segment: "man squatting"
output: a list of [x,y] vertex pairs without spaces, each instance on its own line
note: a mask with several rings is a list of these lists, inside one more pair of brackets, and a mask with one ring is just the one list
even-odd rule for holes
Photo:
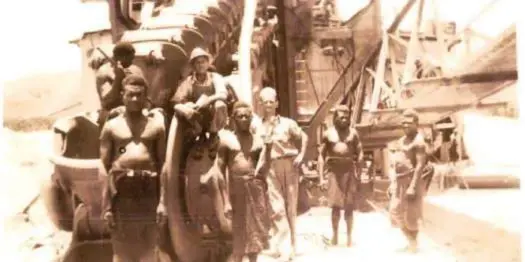
[[146,96],[148,85],[143,77],[135,75],[129,75],[122,82],[124,89],[123,98],[124,112],[106,122],[101,133],[100,156],[103,164],[102,172],[106,174],[107,179],[103,195],[103,218],[110,228],[114,255],[112,261],[155,261],[156,245],[157,236],[156,211],[159,200],[159,174],[164,163],[166,147],[165,140],[166,136],[165,132],[164,119],[158,117],[153,113],[143,110],[146,105]]
[[[258,129],[258,136],[273,143],[271,150],[271,171],[269,179],[272,184],[280,193],[284,201],[285,211],[290,230],[292,250],[290,254],[290,258],[295,257],[296,249],[296,224],[299,182],[299,168],[304,158],[308,141],[308,137],[294,120],[280,116],[276,112],[278,105],[276,90],[270,87],[265,87],[260,92],[259,96],[263,109],[262,123]],[[278,231],[274,237],[275,241],[272,245],[270,252],[277,256],[279,255],[278,246],[287,233],[278,227]],[[301,149],[297,149],[294,142],[301,141]],[[279,223],[279,218],[274,216],[274,222]],[[276,212],[273,207],[271,211]]]
[[394,226],[400,227],[408,242],[408,246],[403,249],[403,251],[416,252],[418,247],[417,238],[419,230],[418,223],[422,216],[423,197],[433,176],[433,167],[427,160],[427,152],[424,137],[418,130],[418,124],[419,118],[417,112],[411,109],[407,109],[403,114],[403,118],[402,123],[405,135],[398,140],[394,146],[394,150],[398,151],[394,157],[394,173],[389,190],[390,200],[390,210],[391,220]]
[[[195,48],[190,55],[190,63],[193,68],[193,73],[185,79],[177,89],[175,94],[171,99],[175,113],[183,119],[190,125],[193,139],[189,140],[192,142],[197,139],[199,145],[203,145],[206,140],[211,141],[212,149],[217,147],[218,143],[218,131],[225,126],[228,114],[227,109],[226,102],[228,94],[224,80],[221,75],[217,73],[209,72],[211,56],[201,48]],[[211,157],[213,158],[217,150],[210,150]],[[210,133],[208,139],[206,137],[206,132]]]
[[217,164],[223,175],[228,174],[227,180],[230,185],[225,188],[229,191],[232,213],[233,253],[230,262],[241,262],[244,256],[248,257],[250,262],[257,261],[258,254],[269,245],[268,233],[270,226],[270,218],[268,214],[269,206],[269,200],[267,194],[266,176],[270,166],[270,154],[271,140],[264,141],[253,133],[251,126],[253,114],[250,105],[243,102],[236,102],[233,107],[233,131],[224,130],[220,134],[220,142],[218,150]]
[[[331,242],[332,245],[338,245],[338,227],[341,215],[340,214],[343,209],[347,227],[347,246],[351,246],[351,237],[353,221],[354,197],[359,182],[360,166],[363,162],[363,153],[360,138],[356,129],[350,127],[350,111],[347,106],[340,105],[333,108],[333,126],[328,129],[325,133],[322,140],[319,160],[319,166],[322,174],[326,174],[328,181],[328,191],[327,196],[329,205],[332,209],[332,222],[333,236]],[[326,183],[321,174],[321,184]]]

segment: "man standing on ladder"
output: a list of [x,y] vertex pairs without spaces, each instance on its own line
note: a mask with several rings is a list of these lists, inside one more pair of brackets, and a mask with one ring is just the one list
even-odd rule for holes
[[[290,259],[295,258],[296,248],[296,223],[298,198],[299,178],[299,170],[304,158],[308,141],[308,137],[294,120],[284,117],[278,115],[276,111],[278,106],[277,95],[276,90],[270,87],[265,87],[260,92],[259,98],[263,108],[263,115],[262,124],[257,132],[265,140],[270,139],[272,143],[271,157],[272,161],[271,168],[270,180],[273,186],[277,189],[284,199],[285,211],[290,229],[292,250],[291,249]],[[278,247],[283,232],[278,232],[275,241],[271,247],[276,254],[279,254]],[[294,142],[301,141],[301,148],[297,149]]]

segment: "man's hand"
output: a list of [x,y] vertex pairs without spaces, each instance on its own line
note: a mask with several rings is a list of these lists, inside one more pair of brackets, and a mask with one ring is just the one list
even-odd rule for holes
[[115,227],[115,223],[113,213],[111,212],[106,212],[103,217],[103,219],[108,227],[111,229]]
[[156,221],[158,225],[164,225],[167,221],[167,213],[165,205],[161,203],[159,203],[157,207],[156,214],[157,216]]
[[225,203],[224,208],[224,214],[227,219],[232,219],[232,207],[230,203]]
[[406,191],[406,193],[405,193],[408,200],[414,200],[416,196],[415,188],[413,186],[409,186]]
[[299,154],[294,160],[293,165],[297,168],[299,168],[301,165],[304,159],[304,155],[303,154]]

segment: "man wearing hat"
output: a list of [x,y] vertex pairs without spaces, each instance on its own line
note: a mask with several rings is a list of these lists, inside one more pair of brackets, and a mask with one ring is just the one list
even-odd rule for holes
[[[212,142],[212,145],[217,145],[217,132],[224,127],[227,119],[227,109],[226,102],[228,94],[223,77],[216,73],[209,71],[211,57],[206,51],[198,47],[191,52],[190,59],[190,63],[194,72],[182,82],[171,99],[176,114],[189,123],[192,129],[191,135],[198,140],[200,144],[207,140]],[[209,133],[209,139],[206,138],[206,133]]]
[[422,216],[422,211],[423,197],[426,192],[427,185],[433,174],[433,169],[427,160],[427,145],[425,142],[423,134],[419,132],[418,127],[419,118],[417,112],[412,109],[408,109],[403,112],[402,124],[405,135],[394,143],[393,169],[394,169],[391,185],[389,189],[390,201],[390,209],[391,220],[394,226],[400,227],[408,242],[408,246],[402,251],[417,252],[417,247],[418,224]]

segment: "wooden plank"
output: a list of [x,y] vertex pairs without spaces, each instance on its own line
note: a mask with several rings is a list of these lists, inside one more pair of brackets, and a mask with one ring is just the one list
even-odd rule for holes
[[315,39],[347,39],[352,38],[353,32],[351,28],[347,27],[343,27],[341,28],[330,28],[314,29],[312,33],[312,37]]

